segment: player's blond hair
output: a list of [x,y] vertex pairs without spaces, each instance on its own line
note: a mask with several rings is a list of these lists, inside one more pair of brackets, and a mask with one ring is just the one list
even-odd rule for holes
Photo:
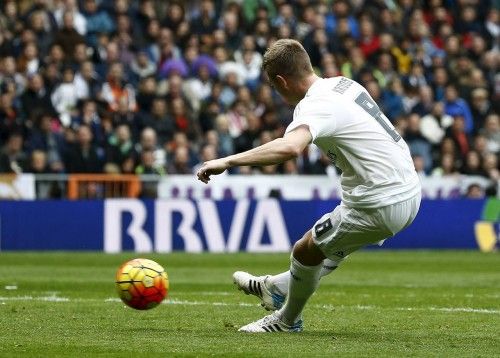
[[263,64],[263,68],[266,72],[269,78],[272,79],[277,75],[297,79],[303,78],[313,73],[313,69],[310,60],[309,56],[302,45],[298,41],[290,39],[280,39],[270,46],[264,54]]

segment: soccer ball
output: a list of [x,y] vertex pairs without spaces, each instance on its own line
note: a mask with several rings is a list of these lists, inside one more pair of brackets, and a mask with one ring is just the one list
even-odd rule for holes
[[126,262],[121,265],[117,271],[116,276],[116,288],[120,297],[123,302],[134,309],[145,310],[153,308],[160,304],[167,295],[169,286],[168,276],[162,266],[151,260],[141,258],[137,258]]

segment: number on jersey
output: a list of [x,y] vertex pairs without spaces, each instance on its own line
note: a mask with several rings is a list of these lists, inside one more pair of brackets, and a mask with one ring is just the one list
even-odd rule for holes
[[362,108],[376,120],[392,138],[396,143],[402,138],[393,127],[388,123],[390,123],[387,118],[382,112],[379,108],[377,104],[372,100],[366,92],[361,92],[355,100],[355,103],[359,105]]

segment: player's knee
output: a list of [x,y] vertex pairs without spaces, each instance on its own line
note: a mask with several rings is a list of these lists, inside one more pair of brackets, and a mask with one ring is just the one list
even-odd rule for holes
[[293,257],[297,260],[304,265],[309,266],[314,266],[318,265],[325,259],[325,255],[321,251],[315,244],[312,239],[312,237],[310,234],[303,237],[303,238],[296,242],[292,251]]

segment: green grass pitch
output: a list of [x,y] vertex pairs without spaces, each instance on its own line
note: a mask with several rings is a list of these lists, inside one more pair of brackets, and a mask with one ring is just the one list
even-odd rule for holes
[[[282,272],[288,265],[288,255],[255,254],[199,255],[177,254],[158,255],[79,253],[0,253],[0,357],[182,357],[186,356],[239,357],[323,357],[327,356],[350,357],[491,357],[500,356],[500,255],[475,252],[454,251],[364,251],[352,255],[337,271],[323,280],[319,290],[311,299],[304,313],[305,331],[299,334],[245,334],[236,332],[238,327],[263,316],[265,312],[254,297],[244,295],[233,287],[231,276],[233,271],[241,269],[260,274]],[[123,261],[140,256],[156,260],[165,267],[170,277],[169,301],[150,311],[135,311],[118,302],[114,286],[114,272]]]

